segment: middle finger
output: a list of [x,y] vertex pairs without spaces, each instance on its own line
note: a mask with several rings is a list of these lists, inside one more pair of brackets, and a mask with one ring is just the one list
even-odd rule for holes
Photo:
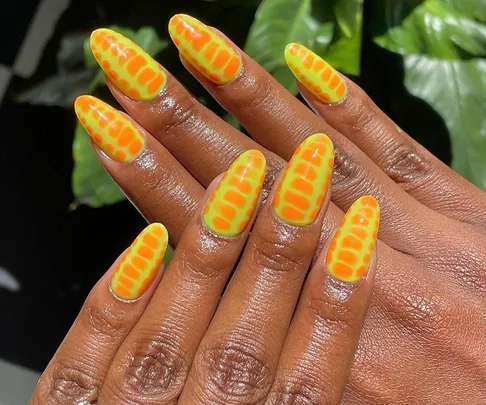
[[334,154],[332,144],[328,137],[322,134],[315,134],[305,140],[296,151],[275,188],[272,203],[264,206],[253,230],[242,258],[217,312],[199,348],[179,403],[183,405],[192,404],[257,404],[263,402],[272,384],[279,356],[303,281],[318,243],[322,220],[329,200],[326,196],[331,174]]

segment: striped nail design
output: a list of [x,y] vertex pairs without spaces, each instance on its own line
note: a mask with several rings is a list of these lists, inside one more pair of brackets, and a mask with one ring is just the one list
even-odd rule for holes
[[293,43],[287,45],[285,52],[285,59],[290,69],[297,79],[311,92],[324,103],[337,103],[344,99],[347,92],[347,87],[345,82],[338,72],[316,54],[307,48],[299,44]]
[[92,34],[90,40],[91,49],[97,61],[107,76],[129,97],[135,100],[148,100],[152,99],[160,93],[165,86],[167,81],[166,74],[159,64],[147,53],[132,41],[120,34],[110,29],[97,29]]
[[119,111],[98,99],[91,96],[84,95],[77,98],[75,102],[75,111],[79,119],[90,135],[96,145],[114,160],[122,162],[133,160],[141,153],[145,145],[145,138],[137,127],[124,115]]
[[225,236],[235,236],[240,234],[244,231],[250,220],[256,207],[266,172],[266,161],[262,153],[256,150],[249,150],[240,155],[233,163],[227,171],[211,196],[205,208],[203,215],[204,221],[208,228],[218,234]]
[[190,16],[182,14],[179,14],[172,17],[169,23],[169,33],[173,41],[186,60],[200,72],[216,84],[224,84],[231,81],[241,72],[242,66],[242,60],[239,54],[227,40],[198,20]]
[[147,289],[157,274],[162,262],[167,248],[168,240],[168,236],[166,228],[161,223],[153,223],[143,230],[124,254],[113,276],[111,283],[111,290],[120,298],[130,300],[139,298]]
[[327,135],[319,133],[311,136],[301,143],[288,163],[278,185],[273,201],[273,207],[278,217],[288,223],[295,225],[306,226],[313,222],[318,215],[326,195],[331,177],[334,159],[334,150],[332,142]]
[[327,255],[326,260],[328,270],[332,276],[340,280],[348,282],[355,282],[361,280],[367,273],[376,242],[380,218],[380,208],[376,199],[371,196],[363,196],[354,202],[347,212],[331,242]]

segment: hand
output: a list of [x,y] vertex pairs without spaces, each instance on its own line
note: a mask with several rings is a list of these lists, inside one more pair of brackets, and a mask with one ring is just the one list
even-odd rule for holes
[[[166,229],[158,222],[148,226],[93,289],[69,333],[41,378],[30,404],[78,404],[83,401],[100,404],[209,404],[238,402],[276,404],[305,401],[315,403],[339,404],[341,399],[371,295],[375,266],[374,253],[380,213],[376,200],[368,195],[354,202],[340,228],[315,263],[304,282],[317,246],[323,219],[330,199],[328,191],[334,155],[332,142],[324,134],[315,134],[303,142],[270,194],[271,203],[263,207],[249,236],[266,170],[265,157],[253,149],[240,155],[224,175],[214,181],[203,198],[204,205],[187,225],[165,274],[159,271],[168,240]],[[92,113],[101,119],[112,113],[106,132],[118,128],[143,142],[143,134],[122,114],[106,107],[103,115],[98,115],[101,102],[85,97],[77,102],[78,114],[90,125]],[[293,382],[311,377],[315,383],[300,394],[287,391]],[[300,199],[309,203],[298,219],[289,203]],[[305,198],[298,184],[306,184],[313,191]],[[236,263],[237,267],[220,303],[220,296]]]
[[[330,136],[336,148],[332,201],[323,224],[321,245],[337,227],[346,209],[361,195],[374,194],[382,207],[378,270],[375,291],[343,402],[347,404],[483,404],[486,400],[486,320],[484,313],[486,282],[486,195],[448,168],[395,126],[357,86],[305,51],[292,47],[287,48],[287,58],[297,75],[306,72],[308,77],[299,84],[301,92],[318,115],[308,109],[284,89],[261,67],[220,34],[187,17],[178,16],[171,20],[171,34],[181,50],[183,63],[219,102],[241,122],[255,142],[223,121],[195,100],[171,75],[145,55],[145,60],[163,78],[157,86],[139,85],[144,72],[132,74],[136,67],[120,66],[94,38],[93,47],[102,65],[105,59],[113,62],[107,70],[112,92],[134,120],[149,132],[143,152],[128,163],[122,164],[99,153],[101,161],[143,214],[152,221],[163,221],[168,227],[173,243],[177,244],[204,193],[204,188],[240,154],[247,149],[260,149],[267,158],[268,174],[264,189],[265,195],[299,143],[311,134],[322,131]],[[227,78],[221,75],[225,68],[216,68],[200,57],[211,53],[209,39],[241,63]],[[233,395],[235,403],[243,403],[255,390],[238,371],[243,365],[234,362],[234,373],[220,376],[223,380],[232,374],[241,384],[223,384],[224,395]],[[114,34],[104,38],[115,54],[122,55],[137,51]],[[290,393],[303,394],[315,382],[309,374],[284,388]],[[153,381],[163,391],[164,379],[159,376]],[[143,367],[139,370],[148,377],[152,370]],[[145,387],[140,387],[140,395],[150,394]],[[305,70],[311,65],[318,73]]]

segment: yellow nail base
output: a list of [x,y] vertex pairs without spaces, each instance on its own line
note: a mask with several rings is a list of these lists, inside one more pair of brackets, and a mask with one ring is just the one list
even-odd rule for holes
[[242,69],[242,60],[239,54],[226,39],[198,20],[190,16],[182,14],[178,14],[171,18],[169,25],[169,33],[173,41],[185,59],[201,73],[216,84],[224,84],[229,82],[238,76]]
[[306,226],[313,222],[317,217],[325,199],[331,176],[334,159],[334,150],[332,142],[325,134],[313,134],[300,144],[288,164],[280,180],[273,202],[273,207],[278,217],[288,223],[295,225]]
[[225,236],[235,236],[240,234],[244,231],[250,220],[256,207],[266,172],[266,162],[262,153],[256,150],[249,150],[240,155],[233,163],[223,177],[210,198],[205,208],[203,215],[204,222],[209,229],[218,234]]
[[363,196],[354,202],[345,215],[338,229],[331,242],[326,259],[327,267],[330,274],[338,280],[349,282],[356,282],[362,279],[367,273],[376,242],[380,218],[380,208],[378,203],[374,197],[370,196]]
[[165,86],[167,81],[167,75],[157,62],[139,46],[124,36],[110,29],[98,29],[93,32],[90,39],[90,45],[95,58],[107,76],[129,97],[135,100],[151,100],[160,93]]
[[285,59],[291,71],[300,82],[320,100],[325,103],[337,103],[343,100],[347,92],[347,88],[346,83],[337,71],[316,54],[307,48],[299,44],[292,43],[288,45],[285,50]]
[[129,300],[133,300],[139,298],[147,289],[155,278],[163,260],[167,248],[168,240],[168,236],[166,228],[162,225],[158,223],[153,223],[145,228],[135,240],[130,247],[125,253],[118,266],[113,276],[110,286],[115,295],[122,299]]
[[103,151],[114,160],[122,162],[131,161],[140,155],[145,145],[145,138],[137,127],[124,115],[119,111],[98,99],[91,96],[84,95],[77,98],[75,102],[75,111],[82,124],[86,129],[95,144]]

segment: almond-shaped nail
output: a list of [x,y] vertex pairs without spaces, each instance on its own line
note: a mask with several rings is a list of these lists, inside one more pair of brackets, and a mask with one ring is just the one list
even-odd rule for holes
[[347,92],[347,88],[346,83],[339,73],[320,57],[309,49],[299,44],[293,43],[287,45],[285,52],[285,60],[295,77],[311,92],[320,100],[325,103],[337,103],[343,100]]
[[304,226],[311,224],[317,217],[325,199],[330,182],[334,158],[334,150],[332,142],[327,135],[319,133],[310,136],[301,143],[288,163],[278,185],[273,201],[273,207],[278,217],[289,224]]
[[172,17],[169,23],[169,33],[173,41],[185,59],[201,73],[216,84],[224,84],[229,82],[238,76],[242,69],[243,63],[240,55],[229,42],[218,33],[207,26],[198,20],[188,15],[183,14],[179,14]]
[[378,231],[380,219],[380,208],[376,199],[371,196],[363,196],[354,202],[346,213],[338,229],[331,242],[326,258],[326,262],[329,273],[334,277],[339,280],[347,282],[356,282],[362,279],[367,273],[375,247]]
[[203,220],[207,227],[216,233],[225,236],[236,236],[240,234],[244,231],[248,224],[256,207],[265,176],[266,170],[266,161],[262,153],[256,150],[250,150],[241,154],[231,165],[212,194],[203,212]]
[[98,99],[91,96],[84,95],[77,98],[75,102],[75,111],[78,118],[89,134],[96,145],[104,152],[114,160],[122,162],[130,161],[136,158],[143,151],[145,144],[145,138],[138,128],[123,114],[109,105]]
[[166,229],[161,223],[153,223],[145,228],[139,235],[125,253],[121,259],[117,268],[114,273],[110,286],[115,295],[122,299],[129,300],[133,300],[139,298],[148,288],[156,276],[163,260],[168,244],[168,234]]
[[118,33],[109,29],[97,29],[91,34],[90,43],[91,49],[97,61],[103,70],[123,93],[135,100],[150,100],[157,96],[165,86],[167,82],[167,75],[159,64],[146,52],[139,46],[129,39]]

